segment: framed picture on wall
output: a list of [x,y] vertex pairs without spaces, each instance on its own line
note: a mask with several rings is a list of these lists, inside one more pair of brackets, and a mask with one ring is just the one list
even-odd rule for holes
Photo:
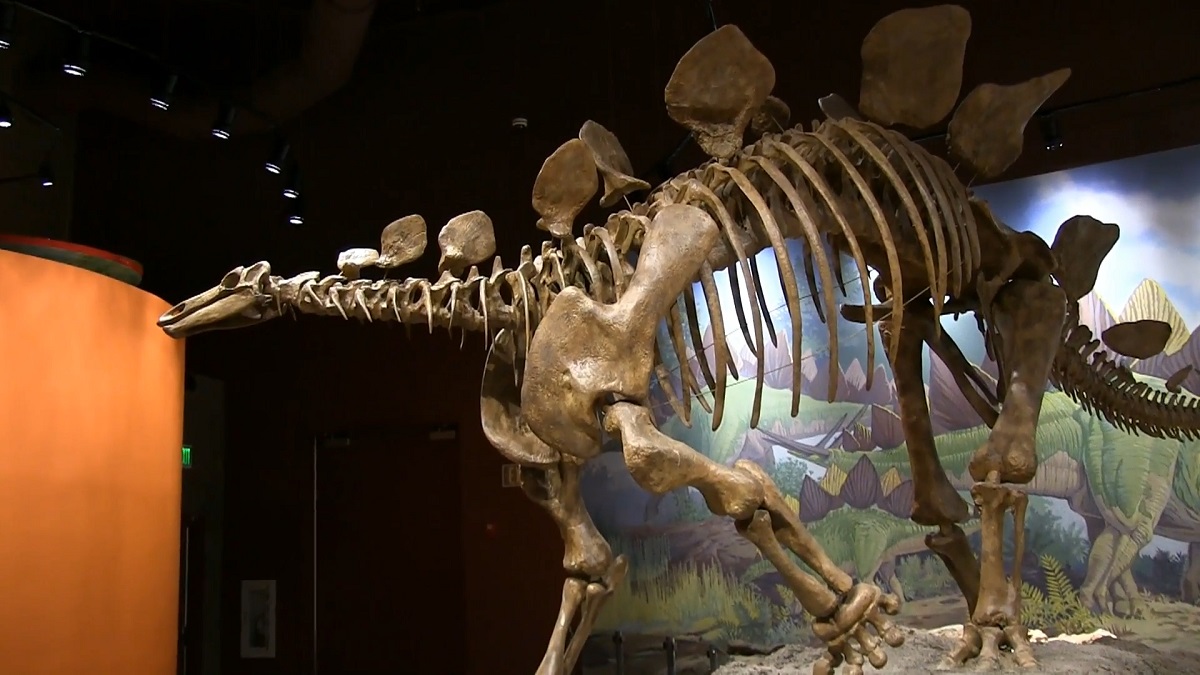
[[276,610],[276,580],[243,580],[241,587],[241,611],[240,656],[244,658],[274,658],[276,645]]

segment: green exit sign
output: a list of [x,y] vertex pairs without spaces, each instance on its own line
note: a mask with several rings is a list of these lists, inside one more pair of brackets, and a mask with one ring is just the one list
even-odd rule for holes
[[192,448],[188,445],[184,445],[182,448],[182,464],[184,469],[189,469],[192,465]]

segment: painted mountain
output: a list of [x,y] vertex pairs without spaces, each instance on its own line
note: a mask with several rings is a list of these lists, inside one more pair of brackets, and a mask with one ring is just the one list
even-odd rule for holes
[[[1139,284],[1119,314],[1115,315],[1102,298],[1092,292],[1080,300],[1080,322],[1098,336],[1107,328],[1120,322],[1150,319],[1166,322],[1174,328],[1163,354],[1141,361],[1117,357],[1113,360],[1124,363],[1137,373],[1165,379],[1190,364],[1200,370],[1200,327],[1193,331],[1189,331],[1180,314],[1168,297],[1164,289],[1155,281],[1146,279]],[[928,386],[931,413],[935,434],[977,426],[981,421],[959,390],[948,367],[935,356],[931,356]],[[985,377],[993,386],[997,375],[995,363],[989,359],[977,366]],[[1194,370],[1183,383],[1184,388],[1193,393],[1200,393],[1200,373]]]
[[[877,354],[871,388],[867,389],[867,377],[863,357],[854,356],[846,367],[838,366],[835,371],[838,389],[834,401],[881,405],[891,407],[895,405],[895,390],[889,370],[884,366],[885,359],[881,350]],[[776,344],[765,342],[764,379],[765,386],[778,389],[789,389],[791,385],[792,356],[790,352],[790,338],[781,334]],[[806,348],[801,354],[801,392],[823,400],[827,394],[829,382],[829,355],[823,350],[815,352]],[[753,354],[742,340],[731,340],[729,345],[739,379],[754,379],[757,363]],[[696,382],[704,384],[705,378],[696,354],[688,349],[689,368]],[[703,344],[710,345],[714,343],[711,326],[702,332]],[[711,372],[716,368],[713,354],[711,349],[706,351]],[[672,377],[672,385],[678,392],[680,384],[677,377]],[[854,347],[840,351],[846,354],[853,353]]]

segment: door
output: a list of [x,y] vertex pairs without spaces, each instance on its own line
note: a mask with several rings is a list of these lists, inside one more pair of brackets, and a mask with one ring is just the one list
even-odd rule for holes
[[198,675],[202,672],[204,597],[204,540],[205,530],[203,518],[184,517],[181,528],[180,563],[179,634],[177,656],[177,675]]
[[456,438],[432,440],[428,431],[419,429],[406,433],[352,435],[347,443],[317,449],[316,615],[317,673],[348,675],[396,675],[409,672],[430,675],[463,675],[466,656],[460,642],[465,631],[464,572],[460,533],[458,445]]

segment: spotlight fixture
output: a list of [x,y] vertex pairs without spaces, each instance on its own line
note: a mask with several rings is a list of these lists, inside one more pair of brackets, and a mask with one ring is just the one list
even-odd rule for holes
[[0,6],[0,50],[4,50],[9,49],[12,45],[12,31],[14,26],[15,8],[11,3]]
[[52,167],[49,161],[47,159],[40,167],[37,176],[41,186],[44,187],[50,187],[56,184]]
[[0,128],[9,128],[13,126],[13,118],[10,106],[7,101],[0,97]]
[[231,134],[232,126],[237,110],[233,105],[223,101],[220,107],[217,119],[212,127],[211,132],[213,137],[224,140],[230,138]]
[[1060,128],[1057,119],[1054,115],[1048,115],[1041,118],[1040,125],[1046,150],[1051,151],[1064,147]]
[[286,164],[290,151],[290,145],[284,140],[280,139],[277,143],[271,159],[265,163],[265,168],[268,172],[276,175],[281,174]]
[[178,75],[173,73],[168,76],[160,90],[150,98],[151,105],[156,108],[165,111],[169,109],[173,98],[174,92],[178,82]]
[[304,225],[304,219],[302,211],[302,201],[297,197],[292,200],[288,208],[287,215],[287,221],[289,225],[296,226]]
[[286,184],[282,192],[284,197],[291,199],[299,199],[300,195],[300,188],[299,173],[297,169],[293,168],[289,173]]
[[86,75],[88,69],[90,57],[90,35],[81,32],[77,36],[72,56],[63,62],[62,68],[64,73],[71,76],[82,77]]

